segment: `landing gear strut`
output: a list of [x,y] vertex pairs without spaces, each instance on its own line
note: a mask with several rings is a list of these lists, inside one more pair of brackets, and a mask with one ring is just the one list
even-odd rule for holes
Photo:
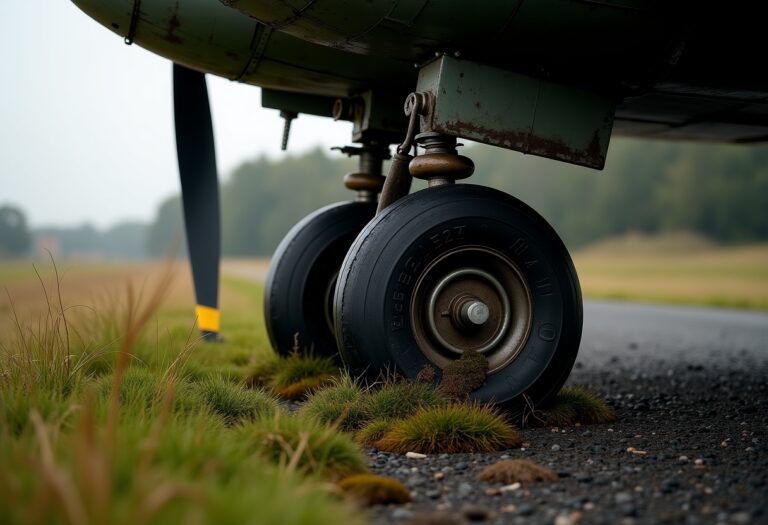
[[426,366],[434,367],[438,382],[443,368],[469,349],[483,354],[489,362],[489,374],[484,384],[470,396],[476,401],[503,404],[515,412],[521,412],[526,403],[537,405],[556,393],[567,378],[577,355],[582,325],[582,304],[578,278],[566,248],[550,225],[530,207],[504,192],[473,185],[457,185],[454,181],[469,177],[475,168],[471,160],[456,153],[456,138],[436,133],[421,133],[415,140],[425,151],[410,162],[410,174],[428,180],[429,188],[398,200],[379,213],[356,238],[342,264],[335,291],[334,310],[335,333],[343,361],[355,371],[374,376],[386,370],[396,370],[412,379]]

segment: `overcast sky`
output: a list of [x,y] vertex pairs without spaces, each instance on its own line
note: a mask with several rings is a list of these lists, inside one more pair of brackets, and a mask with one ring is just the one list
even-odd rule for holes
[[[0,0],[0,127],[0,205],[9,203],[23,208],[31,225],[79,225],[87,221],[102,228],[127,219],[149,221],[163,198],[178,192],[179,185],[174,143],[171,89],[171,63],[136,46],[126,46],[120,37],[93,21],[68,0]],[[220,175],[226,175],[241,162],[264,153],[278,158],[282,123],[276,111],[260,108],[260,89],[208,76]],[[319,145],[326,147],[348,143],[352,125],[304,115],[293,123],[289,153],[294,154]]]

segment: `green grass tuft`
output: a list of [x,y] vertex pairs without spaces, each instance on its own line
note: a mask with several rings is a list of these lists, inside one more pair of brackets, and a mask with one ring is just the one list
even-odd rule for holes
[[376,443],[379,449],[397,453],[404,453],[410,451],[428,454],[443,453],[487,452],[519,446],[520,440],[518,433],[502,419],[496,411],[489,406],[469,404],[455,404],[436,408],[423,409],[407,419],[398,422]]
[[367,505],[388,504],[403,504],[411,501],[411,496],[409,491],[402,483],[395,479],[367,473],[347,476],[338,483],[343,492],[359,502]]
[[615,413],[598,394],[584,387],[578,386],[564,387],[550,404],[541,409],[534,419],[543,419],[545,426],[569,426],[577,423],[584,424],[596,424],[613,422],[616,418]]
[[260,417],[272,417],[278,409],[277,401],[261,390],[246,389],[220,376],[216,375],[193,384],[193,390],[196,396],[215,413],[221,416],[228,425],[235,424],[244,420],[254,420]]
[[361,428],[355,435],[355,441],[363,447],[376,448],[378,442],[387,432],[391,430],[395,423],[395,420],[378,419],[370,422]]
[[313,473],[331,479],[340,479],[349,475],[366,471],[366,462],[359,449],[352,441],[350,437],[313,419],[289,414],[278,414],[272,418],[264,418],[243,426],[239,433],[240,437],[250,443],[261,456],[275,463],[286,466],[291,470],[295,469],[305,473]]
[[346,431],[354,431],[368,420],[364,408],[364,401],[365,392],[351,377],[345,375],[338,379],[330,386],[317,391],[306,402],[298,412],[303,416],[313,418],[322,423],[338,426],[339,429]]
[[338,369],[330,358],[301,355],[296,354],[280,360],[274,368],[268,384],[271,389],[275,394],[290,400],[300,400],[319,388],[330,384],[338,375]]
[[425,383],[411,382],[396,382],[394,383],[386,383],[379,389],[369,395],[364,402],[367,421],[401,419],[411,416],[420,409],[446,405],[447,401],[433,386]]

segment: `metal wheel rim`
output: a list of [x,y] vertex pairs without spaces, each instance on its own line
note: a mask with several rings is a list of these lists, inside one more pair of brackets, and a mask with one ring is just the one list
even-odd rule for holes
[[[530,287],[519,269],[510,258],[495,250],[482,246],[467,246],[449,251],[428,265],[422,272],[415,286],[411,301],[411,328],[419,348],[428,360],[442,368],[455,359],[468,348],[483,353],[489,361],[489,373],[495,373],[506,367],[520,354],[530,334],[532,321],[532,303]],[[465,286],[471,288],[464,295],[468,297],[480,292],[488,300],[492,313],[493,322],[476,334],[462,334],[460,329],[446,323],[445,303]],[[484,341],[485,332],[493,332]]]

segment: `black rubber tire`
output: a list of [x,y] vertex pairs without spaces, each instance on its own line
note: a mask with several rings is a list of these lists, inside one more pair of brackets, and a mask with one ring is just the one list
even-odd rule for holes
[[[357,235],[376,213],[376,202],[341,202],[324,207],[308,215],[293,227],[279,244],[271,261],[265,285],[264,300],[264,313],[267,332],[271,343],[276,352],[282,355],[290,353],[294,345],[294,334],[298,334],[299,348],[319,356],[337,356],[335,336],[326,319],[326,307],[324,303],[327,289],[338,272],[345,254]],[[330,298],[334,294],[331,287]]]
[[[385,370],[395,370],[412,379],[429,362],[418,347],[411,329],[410,302],[420,271],[441,255],[464,245],[487,247],[504,254],[517,266],[531,289],[531,329],[522,349],[514,360],[496,373],[489,374],[483,386],[471,394],[471,399],[481,402],[493,402],[520,414],[526,402],[538,405],[557,393],[569,375],[577,355],[582,329],[582,298],[576,272],[566,248],[551,226],[534,210],[512,196],[490,188],[471,185],[447,185],[417,192],[400,200],[375,217],[358,236],[343,262],[335,290],[334,307],[336,337],[343,361],[354,370],[374,376]],[[519,239],[528,247],[521,252]]]

